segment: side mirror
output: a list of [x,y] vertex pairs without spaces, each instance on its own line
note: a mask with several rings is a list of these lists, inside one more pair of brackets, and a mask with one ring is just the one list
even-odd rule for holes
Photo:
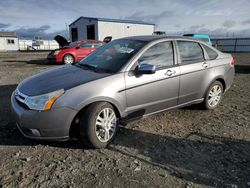
[[103,42],[108,43],[112,40],[112,36],[108,36],[104,38]]
[[135,73],[138,74],[154,74],[156,72],[156,68],[155,65],[147,64],[141,64],[137,66],[135,70]]
[[80,49],[80,46],[76,46],[75,49]]

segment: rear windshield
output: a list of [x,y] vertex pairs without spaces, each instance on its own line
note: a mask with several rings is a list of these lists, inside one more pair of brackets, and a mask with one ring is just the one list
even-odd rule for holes
[[81,43],[78,41],[74,41],[76,42],[71,42],[69,45],[69,47],[72,47],[77,45]]

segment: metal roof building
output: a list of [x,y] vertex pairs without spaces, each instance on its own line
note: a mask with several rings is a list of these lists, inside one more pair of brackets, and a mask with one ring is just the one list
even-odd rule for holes
[[85,17],[81,17],[79,18],[69,25],[70,33],[70,38],[72,42],[74,41],[88,39],[101,40],[101,41],[106,37],[111,35],[113,40],[114,39],[131,36],[146,35],[151,35],[154,33],[155,29],[155,24],[141,21],[125,20],[101,18]]

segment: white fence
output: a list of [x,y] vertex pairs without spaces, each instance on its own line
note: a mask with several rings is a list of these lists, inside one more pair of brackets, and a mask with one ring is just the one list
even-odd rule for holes
[[225,39],[212,39],[213,46],[217,47],[220,51],[229,52],[250,52],[250,38],[229,38]]
[[28,47],[31,46],[32,46],[32,40],[19,40],[18,44],[19,42],[19,50],[28,50]]
[[53,50],[59,48],[59,47],[58,43],[54,40],[43,40],[42,44],[38,45],[35,42],[31,40],[19,40],[19,50]]

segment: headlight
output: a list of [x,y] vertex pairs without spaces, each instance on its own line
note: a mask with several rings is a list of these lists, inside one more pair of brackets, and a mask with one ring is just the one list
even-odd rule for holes
[[60,51],[61,50],[55,50],[53,55],[57,55]]
[[50,110],[54,102],[64,93],[64,89],[60,89],[62,90],[59,90],[49,93],[37,96],[27,97],[24,102],[30,109],[35,110],[43,111],[44,110]]

